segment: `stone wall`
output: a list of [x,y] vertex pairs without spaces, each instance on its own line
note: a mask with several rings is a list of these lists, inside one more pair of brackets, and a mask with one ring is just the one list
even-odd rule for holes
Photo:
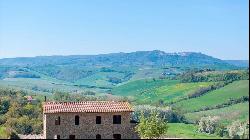
[[[122,112],[120,113],[58,113],[44,114],[44,137],[47,139],[53,139],[56,135],[60,135],[61,140],[62,139],[68,139],[70,134],[71,135],[75,135],[76,140],[77,139],[95,139],[97,134],[100,134],[102,139],[111,139],[113,138],[113,134],[121,134],[121,138],[124,139],[133,139],[138,138],[134,130],[135,124],[131,124],[130,121],[130,112]],[[113,124],[113,115],[121,115],[121,124]],[[75,117],[77,114],[80,118],[80,123],[79,125],[75,125]],[[96,116],[101,116],[101,124],[96,124]],[[55,120],[59,115],[60,117],[60,125],[55,125]]]

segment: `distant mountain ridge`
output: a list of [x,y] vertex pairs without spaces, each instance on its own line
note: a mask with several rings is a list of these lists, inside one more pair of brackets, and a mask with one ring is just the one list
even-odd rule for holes
[[201,53],[191,52],[167,53],[163,51],[155,50],[153,51],[140,51],[129,53],[113,53],[109,54],[91,55],[82,55],[60,56],[46,56],[30,57],[10,58],[0,59],[0,65],[25,66],[60,65],[77,65],[94,66],[98,65],[111,66],[109,65],[116,66],[128,65],[131,66],[179,66],[196,67],[200,67],[230,69],[237,67],[224,61]]
[[[0,59],[0,80],[5,84],[11,84],[23,86],[28,86],[31,90],[35,89],[47,92],[47,88],[41,85],[46,85],[50,87],[58,86],[58,89],[61,84],[66,85],[70,84],[78,88],[90,89],[100,92],[107,91],[120,84],[140,79],[151,78],[164,78],[168,77],[171,78],[188,70],[195,69],[205,69],[226,70],[241,69],[240,67],[232,65],[224,61],[201,53],[191,52],[169,53],[157,50],[153,51],[140,51],[129,53],[117,53],[94,55],[82,55],[60,56],[46,56],[28,57],[12,58]],[[26,82],[30,82],[30,84],[26,84]]]
[[249,60],[223,60],[226,62],[232,65],[234,65],[238,67],[246,67],[244,68],[249,67]]

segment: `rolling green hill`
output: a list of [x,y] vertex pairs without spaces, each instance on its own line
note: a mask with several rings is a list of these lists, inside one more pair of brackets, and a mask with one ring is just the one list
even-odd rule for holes
[[30,58],[25,57],[21,58],[16,58],[0,59],[0,65],[24,66],[42,66],[46,65],[57,66],[69,65],[86,66],[121,66],[125,65],[130,66],[168,66],[166,65],[173,66],[179,66],[198,67],[202,67],[227,68],[235,68],[235,67],[227,63],[222,60],[211,57],[201,53],[190,52],[172,53],[166,53],[162,51],[157,50],[153,51],[140,51],[129,53],[115,53],[111,54],[91,55],[86,55],[64,56],[42,56]]
[[169,128],[168,129],[167,134],[166,132],[166,137],[171,138],[180,138],[184,139],[182,138],[189,139],[223,139],[220,137],[215,135],[211,135],[203,133],[198,133],[197,130],[198,132],[198,127],[195,125],[191,124],[175,123],[168,123]]
[[[95,55],[85,55],[63,56],[48,56],[30,57],[12,58],[0,59],[0,80],[8,78],[15,78],[19,81],[26,78],[25,82],[31,79],[50,79],[62,81],[63,83],[70,83],[70,84],[81,88],[93,90],[100,92],[110,92],[111,89],[119,85],[142,79],[155,78],[169,78],[177,75],[190,69],[201,69],[206,68],[222,70],[238,69],[238,67],[229,64],[219,59],[200,53],[191,52],[173,53],[168,53],[156,50],[154,51],[140,51],[129,53],[119,53]],[[50,83],[51,80],[47,81]]]
[[132,97],[135,101],[136,103],[141,104],[156,104],[160,102],[167,103],[173,102],[188,96],[187,95],[191,92],[194,91],[202,87],[206,87],[212,84],[212,82],[208,82],[188,83],[179,83],[179,81],[175,80],[166,80],[168,79],[160,80],[147,79],[145,80],[141,80],[130,82],[126,84],[116,87],[112,90],[112,93],[116,95],[124,96],[128,96]]
[[208,93],[203,96],[187,100],[179,102],[174,105],[177,109],[178,108],[184,112],[191,112],[207,107],[215,106],[226,102],[233,98],[234,99],[239,98],[243,96],[249,96],[249,81],[247,80],[243,80],[241,81],[237,81],[222,88]]
[[223,123],[224,124],[228,124],[234,120],[246,121],[249,117],[249,102],[245,102],[247,103],[241,103],[233,105],[228,107],[217,109],[210,110],[197,112],[191,113],[189,113],[185,114],[185,117],[189,120],[193,121],[194,122],[199,121],[201,117],[208,116],[217,116],[219,117],[219,121]]
[[[166,107],[170,109],[175,113],[172,117],[181,122],[186,122],[181,119],[183,114],[188,122],[197,122],[202,116],[221,116],[220,123],[229,124],[236,120],[245,121],[249,116],[249,71],[230,64],[222,60],[211,57],[204,54],[191,52],[175,53],[167,53],[160,51],[141,51],[137,52],[94,55],[62,56],[47,56],[28,58],[20,58],[0,59],[0,87],[14,89],[19,89],[27,91],[33,95],[38,95],[42,99],[44,95],[48,96],[48,99],[52,99],[54,91],[61,91],[73,94],[64,94],[73,97],[68,99],[75,99],[83,93],[83,100],[90,99],[92,100],[96,98],[87,98],[88,94],[99,99],[97,96],[102,95],[111,100],[117,99],[128,100],[134,105],[140,105],[140,104],[159,107]],[[209,135],[196,132],[198,126],[194,124],[170,123],[167,135],[171,137],[186,138],[220,138],[214,135]],[[0,132],[5,132],[4,128],[0,126]],[[205,90],[209,88],[208,92],[200,93]],[[60,96],[64,96],[61,92],[57,92]],[[232,102],[236,100],[241,102]],[[230,102],[230,104],[224,104]]]

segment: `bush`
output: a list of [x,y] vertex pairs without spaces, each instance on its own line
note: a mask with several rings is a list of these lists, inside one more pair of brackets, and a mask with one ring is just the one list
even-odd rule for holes
[[230,138],[237,139],[241,139],[239,138],[245,139],[249,139],[249,126],[246,122],[245,124],[240,122],[241,121],[234,121],[232,124],[227,127],[228,133]]
[[143,112],[142,113],[140,116],[140,122],[136,127],[136,132],[138,132],[141,138],[151,139],[154,138],[158,138],[164,134],[165,133],[166,133],[168,126],[167,127],[167,122],[163,121],[165,120],[161,118],[158,113],[155,112],[151,113],[149,117],[147,118],[145,118]]
[[5,125],[11,128],[17,132],[17,133],[27,135],[27,134],[31,134],[32,130],[33,132],[32,125],[32,124],[30,120],[27,116],[23,116],[25,117],[21,117],[17,119],[16,118],[8,119]]
[[17,133],[13,130],[9,128],[7,130],[7,138],[10,139],[20,139]]
[[184,121],[184,116],[181,115],[167,107],[163,108],[165,107],[158,107],[147,105],[137,105],[139,106],[134,106],[134,111],[132,117],[133,120],[138,121],[139,121],[139,118],[141,114],[142,111],[145,118],[148,118],[152,112],[157,112],[161,118],[165,119],[163,120],[171,123],[185,122]]
[[216,127],[215,134],[221,137],[227,137],[228,136],[228,132],[226,127],[222,125],[220,125]]
[[215,133],[216,128],[218,119],[218,117],[213,117],[207,116],[209,117],[202,117],[199,122],[199,132],[207,133],[211,134]]
[[0,116],[2,114],[6,114],[4,113],[8,112],[8,110],[10,106],[10,101],[5,99],[0,99]]
[[118,84],[122,82],[122,80],[116,77],[108,77],[108,81],[115,84]]
[[0,116],[0,125],[4,124],[6,121],[7,120],[5,116],[1,115]]

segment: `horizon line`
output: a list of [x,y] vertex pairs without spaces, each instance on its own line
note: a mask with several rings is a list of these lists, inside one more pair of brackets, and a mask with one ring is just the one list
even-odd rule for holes
[[100,55],[117,54],[122,53],[126,54],[140,52],[151,52],[155,51],[164,52],[166,54],[170,54],[187,53],[198,53],[213,57],[214,58],[216,58],[222,60],[240,60],[249,61],[249,59],[223,59],[213,56],[207,54],[202,52],[194,51],[185,51],[181,52],[183,51],[177,52],[168,52],[160,50],[149,50],[141,51],[143,50],[138,50],[138,51],[122,52],[112,52],[106,53],[90,54],[61,54],[63,55],[59,54],[43,55],[28,56],[24,56],[8,57],[0,57],[0,61],[2,59],[9,59],[24,58],[28,58],[45,57],[60,57],[77,56],[95,56]]

